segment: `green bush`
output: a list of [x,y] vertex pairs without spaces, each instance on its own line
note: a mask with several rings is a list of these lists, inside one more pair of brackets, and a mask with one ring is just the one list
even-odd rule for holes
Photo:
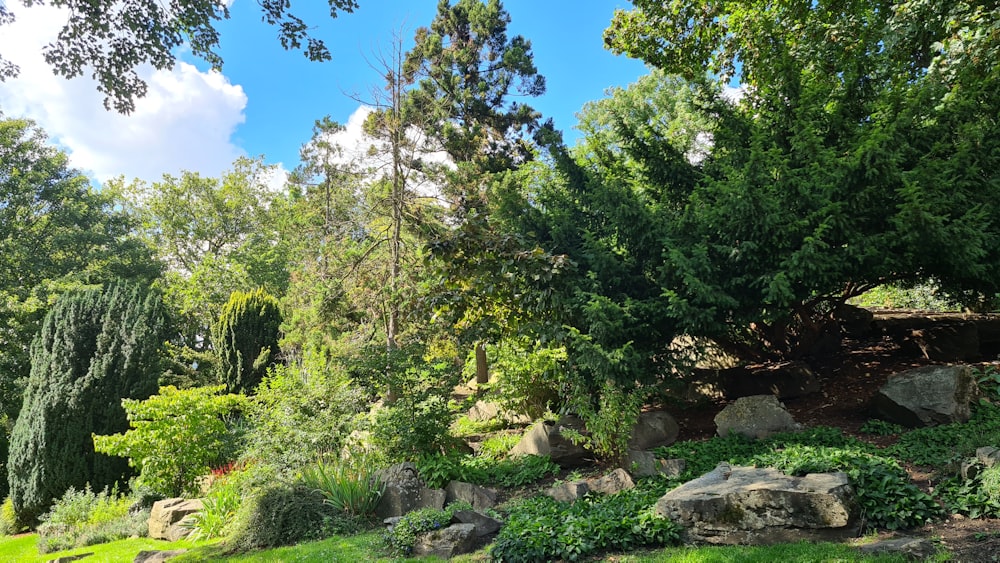
[[452,480],[484,485],[508,487],[523,486],[558,473],[560,469],[548,456],[527,455],[496,461],[488,457],[478,457],[469,455],[441,454],[432,454],[419,457],[416,463],[421,479],[431,488],[441,488]]
[[251,292],[232,292],[229,301],[223,306],[218,322],[212,327],[212,341],[218,353],[218,367],[220,378],[229,392],[252,394],[270,368],[277,364],[280,352],[278,340],[282,320],[278,300],[261,289]]
[[30,525],[72,486],[79,490],[87,483],[99,488],[126,482],[131,473],[126,460],[95,453],[91,435],[124,431],[129,424],[122,406],[122,398],[144,399],[155,391],[160,370],[159,352],[165,338],[164,308],[160,296],[133,285],[115,282],[102,289],[79,290],[63,294],[51,308],[31,348],[31,371],[22,409],[11,435],[8,468],[10,495],[20,520]]
[[375,464],[362,456],[349,459],[338,458],[320,459],[302,470],[302,480],[304,484],[320,492],[327,503],[342,512],[355,517],[372,516],[385,488],[375,472]]
[[314,366],[304,363],[298,363],[290,366],[276,366],[259,385],[255,396],[248,403],[246,413],[249,427],[246,437],[245,458],[262,460],[288,471],[293,472],[314,460],[318,452],[339,452],[353,427],[355,417],[366,408],[365,398],[361,390],[350,381],[346,373],[336,367]]
[[371,431],[371,444],[391,460],[401,460],[412,459],[426,452],[447,451],[454,446],[455,440],[448,433],[452,418],[452,414],[445,399],[437,394],[421,397],[404,396],[399,398],[395,403],[377,410],[372,414]]
[[301,484],[277,483],[255,493],[242,504],[232,525],[232,535],[228,543],[232,548],[243,551],[275,547],[326,538],[338,534],[352,533],[358,530],[358,522],[326,503],[322,495],[314,489]]
[[14,509],[13,503],[11,498],[8,496],[0,506],[0,536],[6,536],[18,534],[27,529],[27,526],[20,522]]
[[386,535],[386,540],[392,554],[406,556],[410,554],[416,542],[417,537],[423,533],[444,528],[449,526],[455,512],[462,510],[471,510],[471,505],[466,502],[458,501],[450,504],[442,510],[433,508],[418,509],[405,514],[392,528]]
[[[490,368],[494,375],[486,387],[491,400],[498,402],[504,410],[528,416],[533,419],[539,418],[550,408],[554,410],[559,399],[558,388],[559,374],[567,356],[565,347],[540,344],[537,340],[525,337],[515,337],[487,347],[487,354],[491,359]],[[475,361],[467,361],[465,378],[472,378]]]
[[144,401],[128,400],[122,401],[132,428],[123,434],[93,437],[94,448],[99,452],[128,458],[130,464],[141,472],[137,483],[165,496],[198,496],[200,492],[199,479],[208,474],[212,465],[227,461],[219,457],[226,451],[230,432],[225,419],[241,407],[245,399],[238,395],[220,395],[224,386],[181,389],[163,387],[158,394]]
[[210,493],[203,499],[203,509],[192,515],[190,526],[192,530],[191,540],[218,538],[225,536],[229,526],[233,521],[242,501],[242,494],[239,481],[224,478],[213,483]]
[[51,509],[40,518],[41,522],[37,529],[39,536],[38,546],[41,553],[46,553],[112,541],[136,535],[145,535],[148,518],[148,511],[136,513],[130,511],[131,499],[106,490],[95,494],[88,486],[79,491],[71,487],[64,495],[53,504]]
[[668,519],[656,515],[652,510],[658,496],[645,489],[638,488],[607,496],[588,495],[572,504],[559,502],[545,496],[532,497],[510,507],[506,522],[493,544],[491,555],[494,559],[507,562],[529,562],[561,559],[575,561],[601,550],[616,550],[627,551],[646,546],[662,546],[677,543],[680,537],[681,528]]

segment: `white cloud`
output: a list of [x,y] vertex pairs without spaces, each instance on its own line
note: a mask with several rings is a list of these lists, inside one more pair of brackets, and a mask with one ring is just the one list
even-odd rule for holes
[[65,16],[61,9],[37,5],[30,8],[12,7],[18,21],[0,28],[0,53],[21,67],[20,77],[0,83],[0,109],[9,117],[27,117],[36,121],[70,156],[72,165],[101,181],[119,175],[156,181],[165,173],[177,174],[183,169],[214,176],[228,168],[236,157],[244,152],[230,140],[235,128],[243,122],[247,98],[241,86],[231,84],[225,76],[215,72],[201,72],[191,65],[179,61],[171,71],[144,70],[139,74],[150,84],[147,96],[137,102],[135,111],[129,116],[107,111],[92,79],[83,77],[67,80],[54,74],[42,56],[42,47],[54,39]]

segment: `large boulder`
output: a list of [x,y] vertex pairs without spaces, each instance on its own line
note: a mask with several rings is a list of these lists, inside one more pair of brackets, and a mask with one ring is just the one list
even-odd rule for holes
[[452,523],[459,523],[474,524],[477,537],[481,537],[493,534],[499,531],[503,527],[503,522],[477,511],[463,510],[455,512],[452,519]]
[[762,439],[778,433],[801,431],[802,425],[796,422],[774,395],[757,395],[738,399],[724,408],[714,419],[719,436],[725,436],[731,433],[735,433],[756,439]]
[[469,523],[451,524],[446,528],[425,533],[418,536],[413,549],[413,555],[419,557],[428,557],[433,556],[447,559],[473,551],[476,541],[476,525]]
[[433,489],[427,488],[419,477],[418,471],[413,463],[405,462],[394,465],[378,474],[384,486],[384,490],[375,511],[376,515],[382,519],[400,516],[417,509],[424,508],[432,508],[441,509],[445,506],[446,492],[442,489]]
[[161,539],[173,542],[182,539],[191,533],[192,529],[186,525],[191,515],[203,509],[203,502],[199,499],[170,498],[155,502],[152,507],[148,524],[148,537],[155,539]]
[[842,537],[856,531],[857,511],[854,492],[845,473],[825,473],[794,477],[769,468],[735,467],[722,464],[718,468],[667,493],[656,503],[655,512],[685,527],[688,541],[721,544],[747,544],[756,545]]
[[640,413],[637,422],[632,431],[628,448],[634,450],[647,450],[670,445],[676,441],[679,434],[679,427],[675,419],[668,413],[664,411],[650,411]]
[[496,403],[479,400],[470,409],[467,414],[468,418],[472,421],[477,422],[485,422],[498,419],[510,424],[527,424],[531,422],[531,418],[525,414],[521,414],[503,409],[500,405]]
[[472,506],[474,510],[481,511],[494,507],[496,503],[497,496],[495,491],[473,484],[457,481],[450,481],[445,489],[445,504],[450,504],[455,501],[462,501],[467,502]]
[[622,468],[618,468],[603,476],[586,480],[587,485],[590,490],[605,495],[611,495],[626,490],[634,488],[635,484],[628,472]]
[[965,422],[971,417],[970,406],[977,393],[977,386],[970,367],[965,365],[953,366],[938,365],[911,369],[890,377],[872,400],[872,407],[879,417],[910,427],[920,427],[955,422]]
[[585,426],[582,420],[575,416],[565,415],[558,422],[542,421],[536,423],[527,430],[520,441],[509,452],[509,456],[533,455],[550,456],[551,460],[562,467],[575,467],[585,464],[589,454],[582,446],[573,443],[570,439],[563,435],[563,430],[568,429],[580,434],[586,434]]

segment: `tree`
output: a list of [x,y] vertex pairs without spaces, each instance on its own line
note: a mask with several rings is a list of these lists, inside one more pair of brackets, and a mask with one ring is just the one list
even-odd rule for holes
[[[165,5],[153,0],[101,0],[97,1],[71,0],[52,0],[51,5],[69,9],[68,18],[56,41],[45,49],[45,58],[56,73],[68,78],[79,76],[88,68],[98,84],[98,90],[106,95],[104,105],[126,114],[134,110],[135,99],[145,96],[147,85],[138,75],[136,69],[147,64],[157,69],[171,69],[176,61],[175,50],[185,44],[193,54],[220,70],[224,62],[217,51],[220,39],[214,24],[229,17],[228,4],[209,0],[182,0]],[[292,14],[289,0],[261,0],[262,21],[278,27],[278,39],[284,49],[302,49],[309,60],[322,61],[332,58],[323,41],[311,36],[306,22]],[[328,0],[331,17],[337,17],[338,11],[351,12],[359,6],[355,0]],[[18,75],[20,69],[0,55],[0,80]],[[15,15],[6,4],[0,4],[0,25],[14,21]],[[20,0],[26,8],[36,3],[31,0]]]
[[129,470],[125,461],[95,453],[91,435],[121,432],[128,428],[121,398],[146,398],[156,390],[160,367],[159,351],[166,337],[166,322],[161,297],[136,285],[113,283],[103,288],[80,290],[62,295],[46,316],[41,332],[32,344],[31,371],[23,408],[12,432],[8,472],[11,499],[19,519],[32,524],[70,487],[80,490],[88,484],[97,490],[127,481]]
[[[131,218],[114,208],[112,199],[105,192],[91,188],[87,177],[69,167],[67,154],[49,145],[44,133],[28,120],[2,118],[0,114],[0,254],[4,257],[0,264],[0,424],[3,428],[0,453],[5,453],[7,437],[21,407],[23,390],[29,374],[31,341],[40,329],[47,310],[58,295],[75,287],[123,278],[149,284],[162,273],[162,266],[154,258],[150,249],[131,233],[134,224]],[[7,455],[0,455],[1,463]]]
[[736,79],[748,87],[739,104],[709,103],[706,108],[715,121],[711,154],[698,166],[701,174],[673,234],[666,265],[682,283],[669,289],[673,313],[693,333],[709,335],[745,356],[759,359],[816,353],[837,333],[834,312],[841,302],[883,282],[917,283],[931,277],[972,305],[995,296],[1000,286],[991,274],[1000,263],[1000,225],[995,221],[1000,184],[998,174],[997,69],[984,61],[997,54],[998,14],[974,3],[919,0],[908,2],[636,2],[632,12],[618,12],[605,38],[614,50],[637,56],[666,71],[704,82],[707,67],[720,83]]
[[93,435],[94,450],[100,453],[127,458],[129,465],[139,470],[139,482],[157,493],[169,497],[201,495],[200,478],[208,474],[213,464],[229,461],[223,458],[229,430],[224,419],[243,406],[245,399],[237,395],[221,395],[224,385],[181,390],[168,386],[147,399],[125,399],[121,402],[131,428],[121,434]]
[[218,368],[220,378],[230,393],[252,394],[269,369],[278,363],[280,352],[278,341],[282,319],[277,300],[262,289],[251,292],[233,292],[228,302],[224,305],[218,321],[213,327],[213,336],[219,361]]

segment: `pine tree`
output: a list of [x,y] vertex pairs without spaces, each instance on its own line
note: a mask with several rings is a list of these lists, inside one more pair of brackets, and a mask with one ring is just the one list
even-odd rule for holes
[[65,294],[59,298],[45,318],[42,329],[33,342],[31,352],[31,370],[23,408],[12,432],[8,470],[11,497],[18,516],[22,521],[33,524],[70,486],[79,489],[88,484],[95,490],[126,481],[130,471],[125,459],[94,453],[92,435],[124,432],[129,427],[121,402],[123,398],[145,399],[156,391],[159,372],[159,350],[166,337],[166,321],[161,297],[138,286],[117,281],[104,288],[79,290]]
[[214,327],[212,336],[219,358],[218,367],[221,381],[227,386],[227,393],[251,393],[261,381],[269,368],[275,364],[279,353],[279,331],[282,320],[277,299],[261,289],[251,292],[233,292],[228,302],[224,305],[218,321]]

